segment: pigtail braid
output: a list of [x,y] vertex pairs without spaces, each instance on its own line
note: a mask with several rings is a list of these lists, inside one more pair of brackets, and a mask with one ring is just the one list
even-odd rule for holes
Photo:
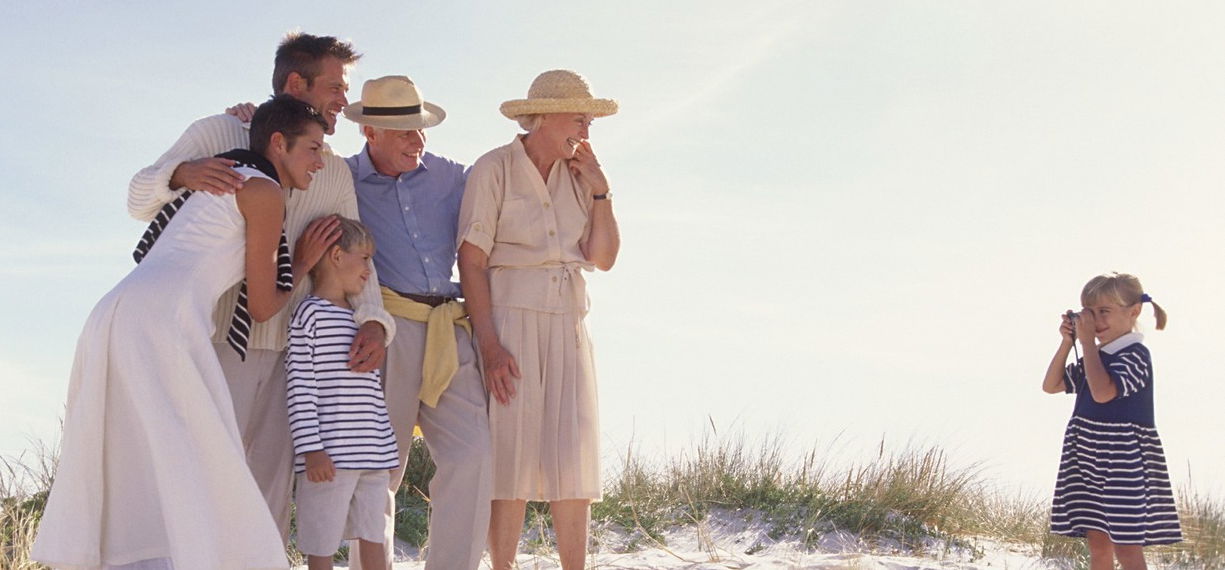
[[1159,306],[1156,302],[1150,300],[1149,302],[1152,306],[1154,311],[1156,322],[1156,330],[1163,330],[1167,322],[1167,312]]

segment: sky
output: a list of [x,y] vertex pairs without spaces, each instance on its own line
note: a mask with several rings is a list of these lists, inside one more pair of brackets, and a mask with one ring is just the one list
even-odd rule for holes
[[[572,68],[588,78],[597,96],[618,99],[621,113],[595,121],[590,138],[612,184],[624,244],[615,269],[588,277],[606,467],[614,469],[628,448],[659,461],[684,454],[706,435],[757,442],[776,436],[795,457],[814,448],[836,463],[871,458],[879,447],[940,446],[956,465],[978,465],[992,482],[1040,495],[1051,491],[1072,397],[1044,395],[1040,379],[1058,344],[1059,313],[1079,306],[1079,288],[1095,274],[1115,270],[1135,273],[1171,316],[1167,331],[1155,331],[1148,307],[1139,321],[1155,361],[1156,414],[1174,481],[1225,498],[1225,457],[1218,451],[1225,428],[1225,373],[1210,362],[1225,339],[1222,271],[1225,164],[1225,6],[1212,2],[889,2],[776,0],[579,3],[546,0],[528,3],[370,1],[346,6],[319,2],[266,2],[255,15],[246,2],[7,3],[0,11],[10,117],[0,125],[0,170],[7,174],[0,257],[0,455],[17,456],[37,442],[55,442],[77,335],[93,304],[131,269],[130,251],[144,225],[127,217],[124,201],[130,176],[156,159],[195,118],[269,96],[273,50],[283,34],[294,29],[349,39],[365,55],[350,76],[355,101],[365,80],[391,74],[409,75],[449,116],[429,133],[428,150],[466,163],[511,140],[518,128],[496,111],[502,101],[523,97],[532,79],[545,69]],[[330,145],[344,157],[362,148],[356,127],[341,119]]]

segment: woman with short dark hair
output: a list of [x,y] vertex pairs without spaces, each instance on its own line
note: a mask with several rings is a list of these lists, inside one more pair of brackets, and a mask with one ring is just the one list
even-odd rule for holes
[[246,278],[229,339],[241,354],[252,320],[267,320],[289,300],[289,288],[301,281],[332,239],[334,223],[318,225],[304,233],[290,259],[282,228],[287,188],[308,188],[312,174],[321,168],[325,122],[311,106],[284,94],[260,106],[251,124],[251,149],[236,149],[219,156],[235,161],[234,168],[246,181],[238,194],[189,193],[166,207],[137,247],[138,266],[95,306],[79,339],[71,378],[58,468],[31,557],[51,567],[199,570],[289,567],[276,525],[247,466],[225,378],[211,341],[214,306],[224,291]]

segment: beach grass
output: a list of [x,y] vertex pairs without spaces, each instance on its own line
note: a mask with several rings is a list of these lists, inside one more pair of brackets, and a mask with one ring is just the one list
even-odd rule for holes
[[25,570],[43,567],[29,559],[38,524],[43,511],[54,472],[58,450],[50,448],[39,442],[34,442],[30,451],[16,457],[0,457],[0,570]]
[[[721,438],[711,433],[685,452],[652,462],[630,444],[608,477],[603,501],[593,504],[593,549],[624,551],[667,547],[667,531],[686,526],[703,527],[712,513],[736,514],[766,527],[770,541],[792,540],[817,550],[828,533],[850,534],[868,551],[878,544],[900,545],[917,555],[939,558],[953,550],[972,559],[979,540],[1007,542],[1029,552],[1050,568],[1073,569],[1089,567],[1084,541],[1049,534],[1049,497],[1004,491],[985,478],[978,464],[955,464],[940,446],[907,444],[893,449],[882,440],[868,457],[851,462],[838,462],[839,454],[827,449],[811,449],[798,456],[782,437],[769,437],[752,446],[742,434]],[[38,446],[20,457],[0,459],[0,569],[22,570],[42,567],[27,558],[54,470],[55,449]],[[1225,568],[1225,505],[1218,498],[1202,495],[1188,482],[1176,492],[1186,541],[1173,545],[1145,549],[1155,567],[1187,568]],[[397,504],[397,537],[417,548],[428,547],[429,483],[435,471],[423,441],[415,439]],[[550,552],[554,546],[547,504],[531,504],[525,525],[524,552]],[[737,546],[748,555],[765,545],[751,544]],[[721,546],[710,544],[712,560]]]
[[977,466],[951,467],[944,452],[935,447],[889,451],[882,442],[874,459],[835,468],[825,454],[812,449],[797,462],[787,462],[785,445],[781,438],[768,438],[758,446],[748,447],[742,438],[718,439],[710,435],[692,449],[656,467],[647,466],[633,452],[627,453],[618,475],[610,482],[603,502],[593,505],[593,519],[608,520],[651,537],[659,537],[668,526],[698,523],[713,509],[759,513],[761,522],[769,525],[771,539],[799,538],[812,547],[821,536],[834,530],[851,532],[869,540],[883,538],[914,545],[935,536],[951,541],[976,528],[972,512],[982,487]]
[[398,539],[418,548],[425,546],[428,536],[429,496],[428,486],[434,475],[435,468],[423,439],[416,436],[412,442],[402,483],[396,497],[396,535]]

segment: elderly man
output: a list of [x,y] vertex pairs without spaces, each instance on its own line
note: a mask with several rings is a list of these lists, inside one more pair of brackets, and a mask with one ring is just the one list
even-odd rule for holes
[[393,316],[397,333],[388,350],[384,377],[387,406],[399,440],[400,468],[392,473],[387,538],[392,537],[394,494],[401,481],[414,423],[420,426],[437,470],[430,485],[431,511],[426,569],[476,569],[483,551],[488,527],[491,492],[491,462],[486,393],[476,362],[466,315],[457,300],[460,286],[452,280],[459,210],[466,179],[466,167],[425,151],[426,129],[438,125],[446,116],[441,108],[423,100],[417,86],[406,76],[390,76],[368,81],[363,87],[361,101],[344,109],[345,117],[359,124],[367,143],[361,152],[345,160],[353,174],[362,221],[370,228],[377,244],[374,260],[386,307]]
[[[216,325],[214,344],[228,383],[249,466],[285,541],[289,531],[293,453],[286,408],[286,376],[284,366],[288,319],[293,308],[311,289],[300,285],[283,311],[265,322],[255,324],[248,333],[245,359],[227,344],[226,339],[238,289],[231,290],[219,301],[214,317]],[[164,204],[176,198],[185,188],[220,194],[240,190],[242,179],[230,167],[231,161],[210,157],[233,148],[246,148],[249,143],[248,126],[233,115],[221,114],[198,119],[157,162],[137,173],[131,181],[128,200],[129,214],[142,221],[154,218]],[[338,113],[347,103],[347,69],[360,58],[349,43],[332,38],[296,33],[285,36],[276,53],[273,77],[273,90],[303,100],[322,113],[328,125],[327,134],[333,133]],[[326,231],[331,220],[311,224],[311,220],[333,213],[356,219],[358,213],[352,178],[342,159],[326,151],[323,168],[315,176],[307,191],[292,192],[286,203],[285,230],[291,244],[306,230]],[[371,371],[382,364],[385,344],[394,334],[394,324],[382,306],[380,294],[372,278],[364,291],[353,301],[361,328],[352,348],[350,366],[357,371]]]

